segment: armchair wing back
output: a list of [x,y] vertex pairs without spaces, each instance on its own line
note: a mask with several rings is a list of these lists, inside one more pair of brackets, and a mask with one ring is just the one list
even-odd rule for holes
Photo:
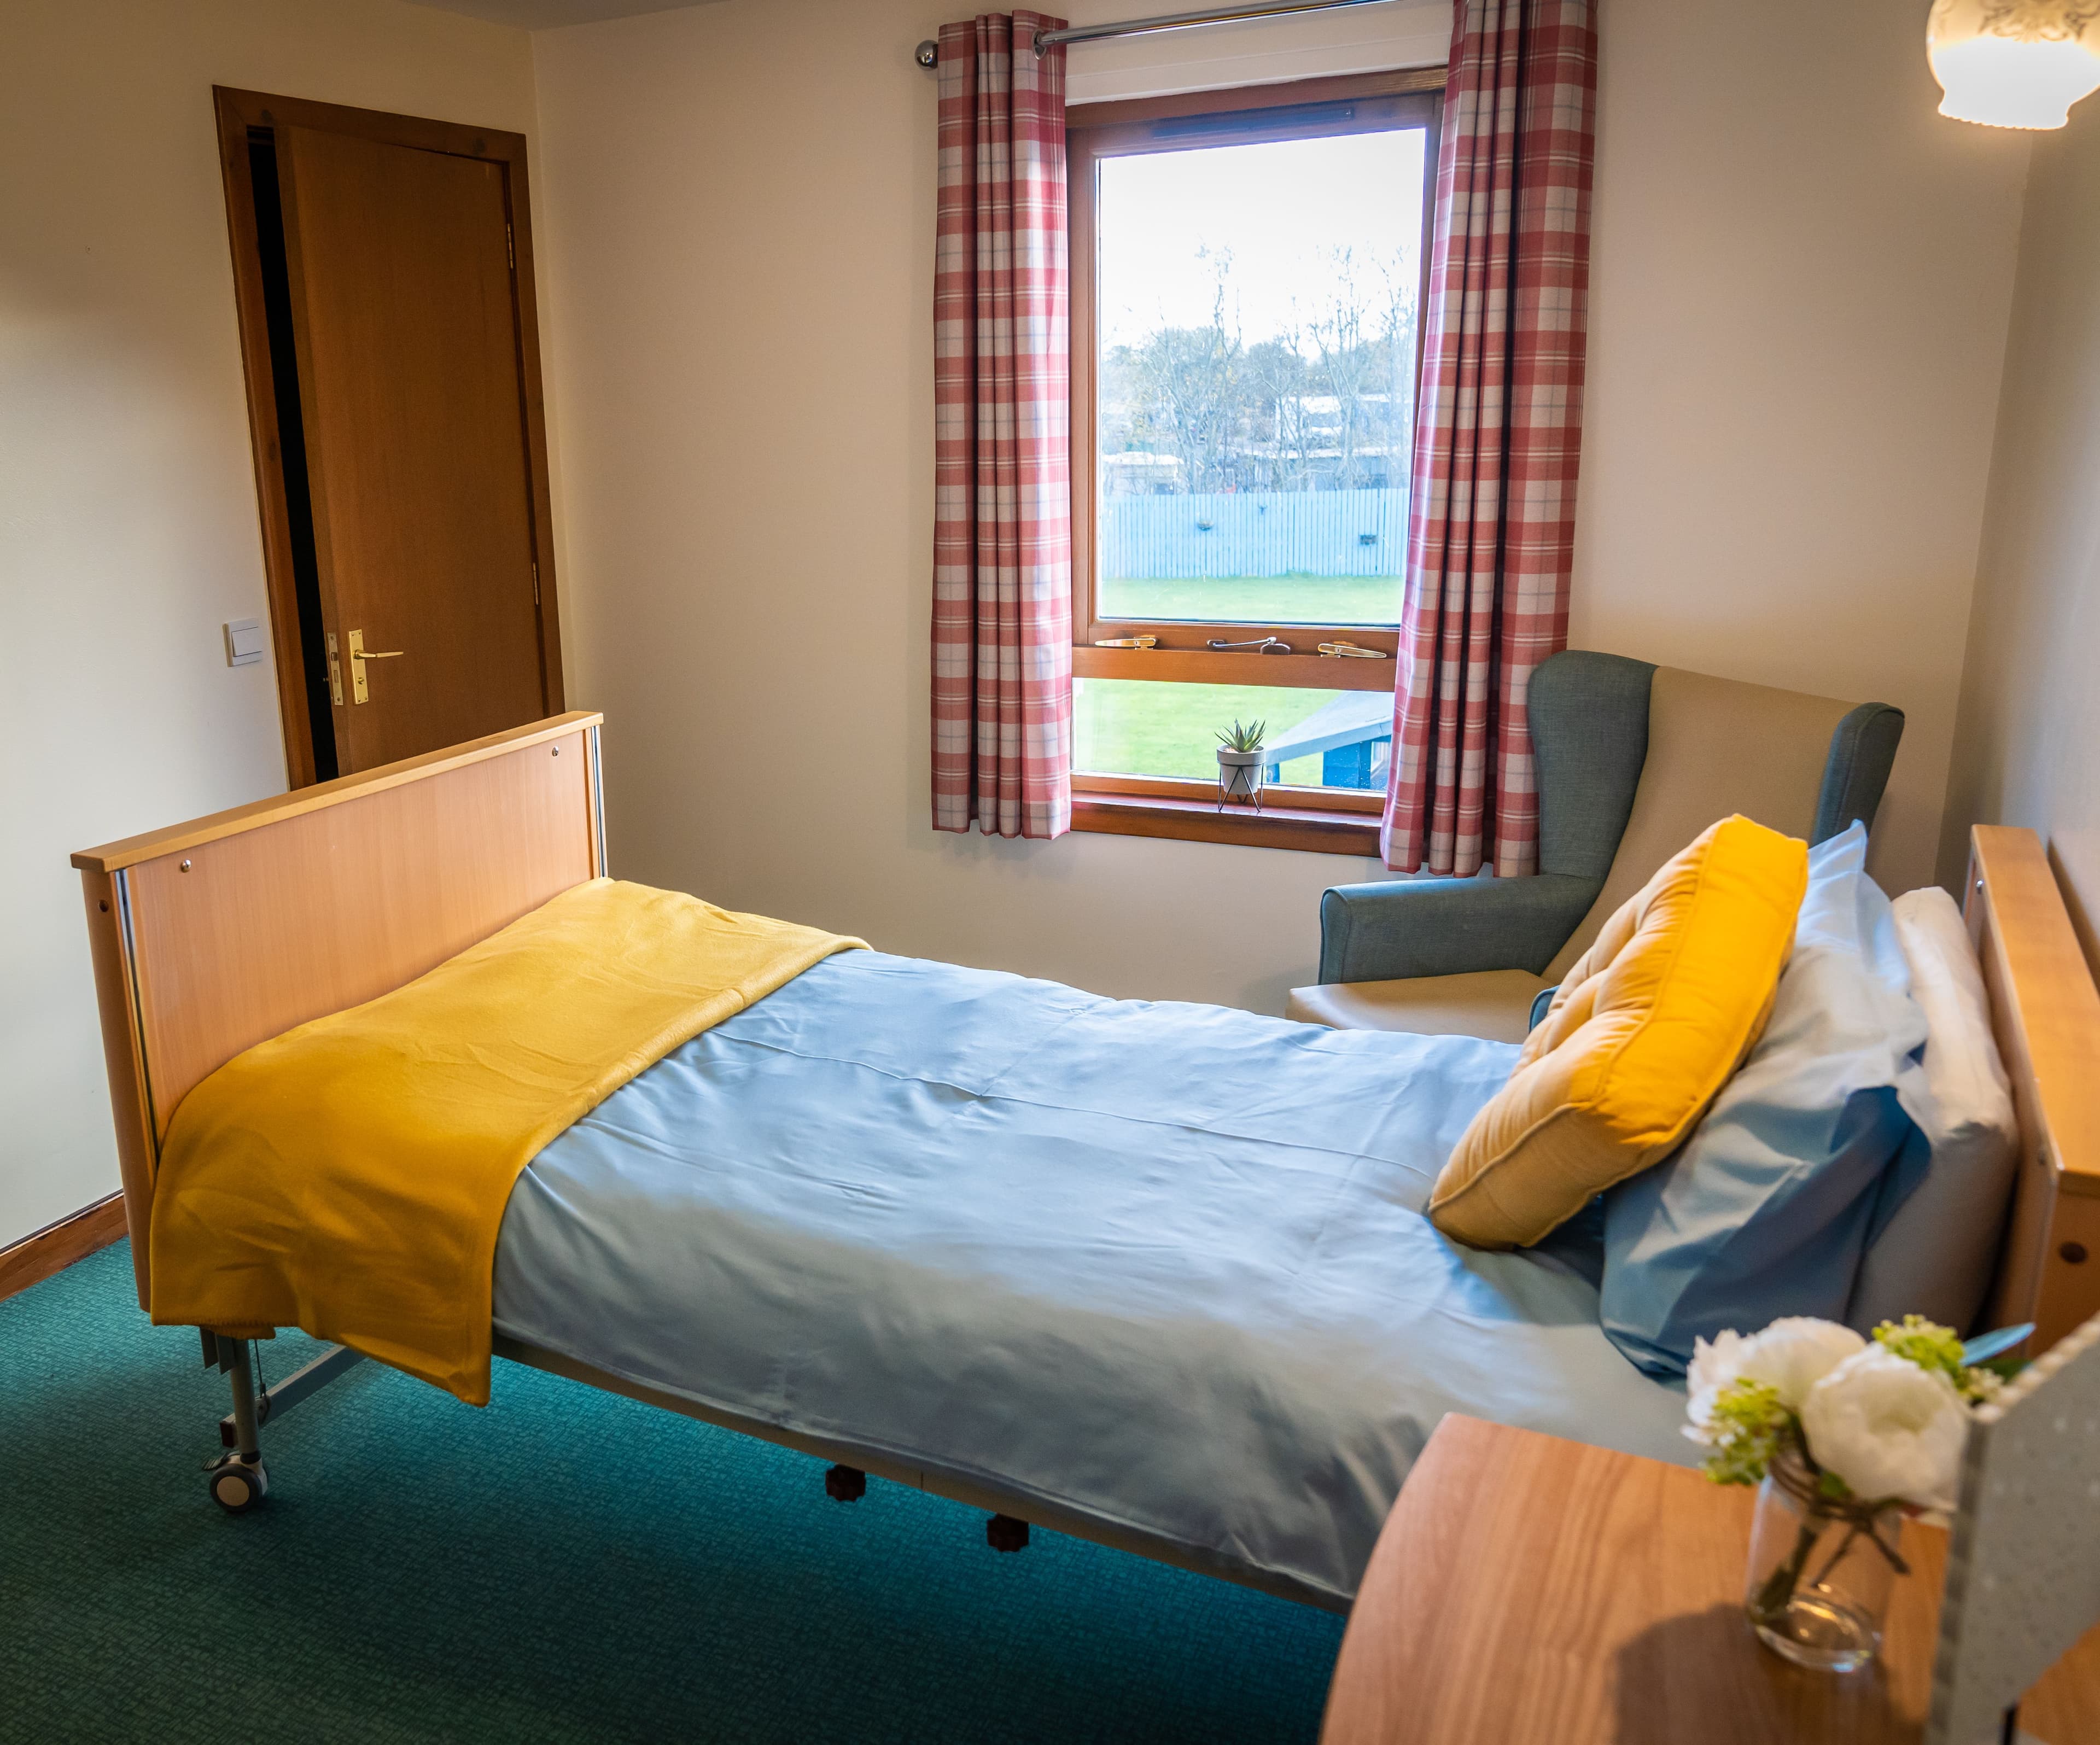
[[[1893,760],[1904,717],[1886,704],[1852,705],[1831,699],[1661,667],[1652,668],[1646,710],[1646,751],[1632,800],[1600,889],[1590,909],[1543,971],[1549,981],[1557,981],[1594,941],[1606,919],[1640,889],[1657,868],[1719,818],[1735,812],[1813,844],[1836,834],[1858,816],[1871,823]],[[1564,714],[1555,718],[1555,731],[1568,725]]]
[[1533,674],[1528,696],[1540,800],[1540,874],[1524,879],[1412,878],[1332,888],[1322,897],[1320,987],[1294,990],[1290,1016],[1331,1024],[1522,1038],[1533,1000],[1587,948],[1607,918],[1665,861],[1717,819],[1735,812],[1816,843],[1861,818],[1871,826],[1903,731],[1902,712],[1882,703],[1860,705],[1710,676],[1587,650],[1553,655]]

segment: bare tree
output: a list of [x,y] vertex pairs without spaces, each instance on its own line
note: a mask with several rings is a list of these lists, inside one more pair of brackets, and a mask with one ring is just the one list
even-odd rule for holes
[[1189,493],[1242,489],[1355,489],[1380,478],[1388,484],[1405,482],[1412,425],[1416,280],[1412,249],[1364,263],[1348,248],[1332,252],[1332,290],[1318,312],[1249,347],[1242,342],[1233,287],[1230,250],[1199,250],[1213,272],[1211,319],[1201,328],[1162,325],[1136,345],[1112,348],[1102,361],[1102,451],[1136,450],[1170,455],[1180,463],[1176,488]]
[[1373,345],[1366,342],[1364,299],[1352,249],[1343,248],[1330,251],[1335,276],[1335,289],[1321,314],[1308,325],[1315,374],[1334,402],[1335,463],[1332,483],[1336,488],[1352,489],[1361,485],[1358,449],[1363,445],[1366,394],[1386,378]]
[[1311,489],[1311,450],[1313,439],[1308,405],[1310,377],[1294,311],[1293,323],[1273,337],[1246,348],[1245,375],[1252,393],[1247,412],[1251,483],[1254,488],[1282,491]]
[[1198,255],[1210,261],[1214,275],[1211,321],[1202,328],[1162,327],[1136,346],[1123,349],[1136,399],[1129,437],[1143,447],[1173,454],[1182,462],[1183,489],[1191,491],[1214,491],[1229,486],[1234,452],[1244,421],[1242,347],[1236,315],[1229,328],[1227,316],[1232,261],[1230,250],[1203,250]]
[[1418,249],[1411,245],[1397,249],[1378,262],[1383,293],[1382,331],[1388,381],[1388,483],[1397,486],[1407,484],[1411,469],[1416,393],[1421,282]]

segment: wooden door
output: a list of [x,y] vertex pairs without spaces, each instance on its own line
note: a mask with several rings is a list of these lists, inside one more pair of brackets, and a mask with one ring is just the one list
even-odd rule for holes
[[540,610],[533,483],[506,164],[343,132],[280,125],[276,145],[322,627],[327,640],[336,766],[343,775],[514,727],[559,709]]

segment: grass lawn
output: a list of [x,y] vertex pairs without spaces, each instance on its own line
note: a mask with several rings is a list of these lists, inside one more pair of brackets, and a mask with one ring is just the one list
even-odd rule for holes
[[1343,627],[1395,624],[1401,609],[1402,579],[1397,576],[1348,577],[1287,576],[1210,579],[1103,578],[1098,586],[1103,616],[1234,623],[1300,623]]
[[[1334,690],[1083,678],[1074,680],[1074,769],[1092,773],[1217,778],[1215,733],[1229,729],[1233,721],[1263,720],[1272,739],[1302,720],[1340,694]],[[1280,773],[1286,784],[1321,786],[1321,759],[1316,755],[1284,764]]]

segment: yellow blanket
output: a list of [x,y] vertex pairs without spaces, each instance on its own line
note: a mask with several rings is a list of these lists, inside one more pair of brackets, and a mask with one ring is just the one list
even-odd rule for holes
[[296,1324],[483,1404],[488,1399],[493,1259],[501,1221],[516,1177],[540,1149],[605,1098],[673,1049],[836,952],[862,943],[761,917],[730,914],[683,894],[601,879],[576,887],[406,986],[371,1002],[308,1024],[240,1054],[189,1092],[175,1112],[162,1151],[151,1221],[152,1320],[245,1332]]

